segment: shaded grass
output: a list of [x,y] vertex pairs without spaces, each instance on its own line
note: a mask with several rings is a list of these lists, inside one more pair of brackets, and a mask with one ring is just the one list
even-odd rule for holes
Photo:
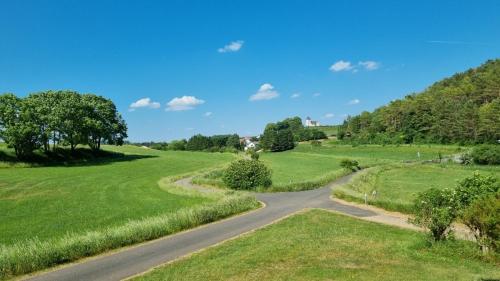
[[133,280],[314,280],[479,280],[479,278],[500,278],[498,263],[484,261],[473,243],[466,241],[452,241],[432,246],[427,245],[424,233],[417,232],[360,220],[320,210],[311,210],[291,217],[265,228],[186,258],[156,269]]
[[259,204],[254,197],[248,194],[237,193],[229,196],[213,204],[183,209],[158,216],[145,218],[140,220],[130,221],[120,226],[106,228],[81,234],[69,233],[62,238],[43,241],[35,239],[8,246],[0,246],[0,279],[31,272],[60,264],[77,260],[84,257],[90,256],[121,247],[157,238],[207,223],[228,217],[235,214],[256,208]]
[[[375,205],[388,210],[398,211],[408,213],[412,212],[412,203],[417,194],[430,188],[436,188],[440,189],[456,187],[457,182],[470,175],[475,171],[496,176],[500,176],[500,167],[489,166],[465,166],[451,163],[435,164],[416,164],[395,164],[379,166],[367,169],[354,176],[350,182],[340,187],[336,187],[333,192],[336,197],[354,202],[364,203],[364,193],[368,195],[367,200],[369,204]],[[371,194],[375,189],[377,193],[375,197]]]
[[[182,208],[214,202],[211,198],[196,196],[186,196],[167,192],[159,186],[158,182],[163,178],[190,173],[201,169],[205,169],[229,162],[234,156],[228,153],[211,153],[150,150],[132,146],[114,147],[105,146],[106,151],[122,154],[126,157],[134,157],[134,161],[110,161],[104,165],[58,166],[29,168],[13,167],[0,169],[0,244],[8,245],[36,237],[41,241],[64,236],[67,232],[80,233],[121,225],[130,220],[136,220],[175,211]],[[141,155],[140,159],[134,156]]]

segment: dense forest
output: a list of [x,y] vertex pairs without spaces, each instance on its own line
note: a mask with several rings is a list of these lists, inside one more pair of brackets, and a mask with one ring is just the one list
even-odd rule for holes
[[487,143],[494,143],[500,140],[500,59],[488,61],[479,67],[470,69],[465,72],[456,74],[434,84],[421,93],[415,93],[394,101],[371,112],[363,112],[359,115],[347,118],[339,129],[338,138],[346,141],[364,143],[457,143],[464,144]]

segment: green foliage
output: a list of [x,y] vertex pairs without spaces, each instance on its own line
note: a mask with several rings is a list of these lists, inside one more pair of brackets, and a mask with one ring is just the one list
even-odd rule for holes
[[491,250],[496,251],[500,250],[500,192],[499,193],[486,195],[474,201],[464,212],[461,218],[463,223],[469,228],[474,235],[478,243],[484,254]]
[[488,194],[495,193],[500,189],[500,184],[496,178],[492,176],[482,176],[479,172],[475,172],[470,176],[465,178],[458,183],[456,187],[453,191],[453,201],[455,210],[460,213],[465,209],[475,200],[479,198]]
[[249,155],[250,155],[251,159],[254,160],[259,160],[260,155],[253,149],[249,149],[245,152]]
[[340,166],[345,169],[353,171],[356,171],[360,169],[359,164],[360,163],[356,160],[348,159],[342,159],[340,162]]
[[496,143],[500,136],[500,98],[497,93],[500,86],[500,59],[488,61],[479,67],[465,72],[456,74],[433,85],[420,94],[411,94],[400,100],[396,100],[371,112],[364,112],[356,116],[349,116],[339,129],[338,138],[352,142],[388,144],[421,143]]
[[0,138],[13,147],[17,156],[21,158],[29,156],[37,148],[42,147],[47,154],[49,150],[51,140],[54,151],[59,144],[69,145],[73,152],[78,144],[88,145],[93,151],[99,151],[101,143],[121,145],[127,136],[127,127],[111,100],[91,94],[81,94],[71,91],[49,91],[31,94],[27,97],[22,99],[10,94],[0,95]]
[[450,231],[450,227],[456,216],[454,209],[452,207],[451,195],[449,190],[440,190],[435,188],[431,188],[419,194],[418,195],[414,202],[414,211],[415,217],[410,221],[413,223],[429,230],[433,240],[438,241],[446,239],[447,236]]
[[180,151],[186,150],[187,141],[184,139],[180,140],[175,140],[170,142],[168,146],[168,149],[171,150],[182,150]]
[[258,187],[268,187],[272,184],[271,175],[271,171],[264,164],[259,161],[253,160],[239,160],[231,163],[224,173],[223,178],[224,183],[229,187],[235,189],[240,189],[249,190],[254,189]]
[[186,148],[186,150],[193,151],[202,151],[208,149],[213,146],[213,144],[210,138],[206,136],[200,135],[202,134],[198,134],[193,136],[187,141]]
[[253,196],[237,194],[229,196],[214,204],[182,209],[175,212],[128,222],[122,225],[108,228],[79,235],[69,234],[62,238],[43,242],[35,238],[29,241],[0,248],[0,279],[28,273],[101,253],[109,250],[150,240],[225,218],[235,214],[256,208],[259,204]]
[[166,149],[171,150],[183,150],[196,151],[219,152],[236,152],[241,149],[240,139],[237,134],[227,135],[220,135],[206,136],[198,134],[191,137],[188,141],[184,140],[175,140],[169,143]]
[[500,165],[500,145],[496,144],[498,145],[484,145],[478,146],[474,148],[471,154],[471,156],[476,164]]
[[264,149],[269,151],[276,152],[289,150],[294,148],[295,145],[294,141],[294,137],[292,131],[287,123],[279,122],[277,124],[271,123],[267,125],[262,136],[261,140],[261,144]]

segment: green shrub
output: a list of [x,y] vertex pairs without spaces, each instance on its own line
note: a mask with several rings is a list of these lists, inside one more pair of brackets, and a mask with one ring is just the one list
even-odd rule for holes
[[472,202],[472,203],[464,212],[462,216],[462,221],[471,231],[474,235],[478,244],[484,253],[490,252],[490,249],[497,252],[500,248],[500,193],[492,194],[482,197]]
[[271,171],[262,163],[258,161],[254,160],[238,160],[231,163],[224,173],[223,178],[224,183],[229,187],[235,189],[245,189],[247,190],[254,189],[260,186],[264,187],[268,187],[272,184],[271,177]]
[[473,172],[475,173],[471,176],[467,177],[459,182],[456,187],[453,191],[453,204],[456,211],[460,213],[466,208],[475,200],[485,195],[497,192],[500,188],[500,184],[497,179],[491,176],[483,176],[477,172]]
[[500,164],[500,145],[482,145],[474,148],[471,154],[473,160],[476,164],[491,165],[496,165]]
[[451,193],[448,189],[442,190],[431,188],[417,195],[417,197],[414,201],[414,209],[415,217],[409,221],[416,225],[429,230],[432,238],[435,241],[445,240],[450,231],[450,227],[456,216],[454,209],[452,207]]
[[360,169],[358,161],[349,159],[342,159],[340,162],[340,166],[345,169],[353,171],[356,171]]
[[260,155],[253,149],[248,149],[247,152],[248,155],[250,155],[251,159],[255,160],[259,160]]

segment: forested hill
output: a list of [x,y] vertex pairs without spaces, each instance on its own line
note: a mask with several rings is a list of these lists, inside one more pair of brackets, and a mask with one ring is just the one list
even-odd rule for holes
[[415,93],[394,101],[371,112],[363,112],[359,115],[347,118],[339,130],[339,138],[344,140],[363,143],[472,143],[493,143],[500,139],[500,59],[488,61],[480,66],[455,75],[435,83],[424,91],[420,93]]

